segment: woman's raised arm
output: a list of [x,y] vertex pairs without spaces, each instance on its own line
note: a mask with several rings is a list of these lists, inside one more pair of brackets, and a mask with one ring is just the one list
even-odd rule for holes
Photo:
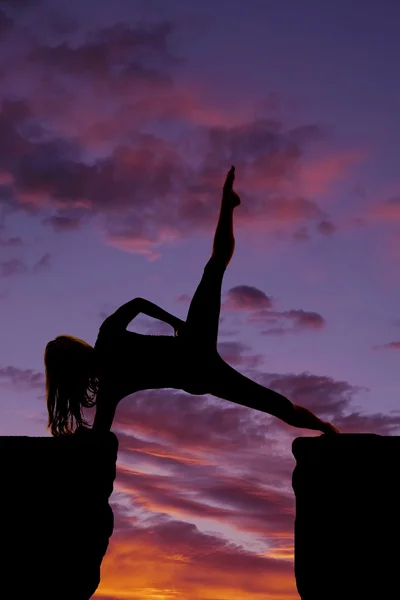
[[112,316],[117,318],[126,327],[137,315],[141,313],[166,323],[176,330],[183,322],[178,318],[164,310],[155,304],[143,298],[136,298],[119,307]]

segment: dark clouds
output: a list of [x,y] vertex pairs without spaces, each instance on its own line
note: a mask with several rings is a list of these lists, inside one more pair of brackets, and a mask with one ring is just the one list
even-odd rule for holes
[[89,78],[102,80],[117,87],[118,92],[120,86],[133,80],[155,81],[159,83],[169,83],[171,79],[160,69],[176,61],[168,51],[168,38],[172,30],[171,23],[161,23],[147,29],[129,27],[122,23],[117,23],[108,28],[89,32],[84,42],[78,46],[65,42],[53,46],[43,45],[35,47],[29,56],[29,60],[41,68],[48,68],[67,76],[82,78],[84,82]]
[[[12,37],[20,49],[0,67],[2,85],[0,123],[3,136],[0,145],[0,169],[8,179],[1,195],[17,209],[40,214],[45,224],[64,231],[87,224],[94,215],[100,216],[110,244],[132,252],[154,255],[153,248],[196,231],[209,231],[214,227],[218,213],[218,199],[225,174],[231,163],[237,164],[239,186],[243,191],[244,201],[237,214],[243,227],[268,229],[278,222],[289,229],[305,222],[320,222],[326,216],[313,200],[297,194],[296,182],[303,169],[303,156],[307,147],[318,143],[323,135],[316,125],[287,128],[277,120],[266,118],[215,125],[215,114],[209,114],[191,88],[174,76],[181,60],[169,50],[175,33],[174,23],[164,23],[137,26],[119,23],[98,30],[78,28],[73,37],[59,30],[41,37],[25,36],[17,25]],[[173,124],[181,128],[185,141],[173,139],[164,133]]]
[[389,414],[377,413],[364,413],[357,405],[357,394],[362,391],[367,391],[363,387],[351,384],[346,381],[339,381],[327,376],[315,375],[305,372],[300,374],[288,374],[280,375],[269,374],[255,375],[262,384],[282,393],[289,398],[296,404],[303,405],[311,410],[324,419],[330,420],[344,433],[374,433],[382,435],[395,435],[400,426],[400,416],[395,411]]
[[303,405],[317,413],[326,417],[335,418],[342,415],[349,406],[352,399],[362,389],[352,385],[345,381],[338,381],[326,376],[319,376],[308,373],[300,374],[285,374],[281,375],[267,374],[263,374],[260,378],[261,382],[271,388],[282,393],[289,398],[296,404]]
[[[230,127],[215,126],[209,128],[206,134],[208,151],[199,174],[204,185],[214,183],[220,179],[220,171],[227,165],[239,163],[246,174],[246,181],[248,189],[254,190],[261,187],[269,192],[276,191],[282,195],[285,183],[290,182],[300,165],[304,145],[314,141],[318,127],[308,126],[294,130],[288,130],[277,120],[264,118]],[[293,214],[298,210],[302,217],[312,218],[321,213],[314,203],[305,199],[291,199]],[[265,202],[265,207],[270,213],[285,214],[285,202],[280,204],[279,199],[271,198]],[[298,135],[301,130],[303,135]]]
[[[223,164],[216,170],[212,185],[204,181],[209,178],[205,171],[199,175],[192,173],[172,144],[154,135],[137,133],[131,145],[116,147],[105,157],[90,164],[83,161],[84,147],[75,140],[50,137],[39,124],[35,129],[35,117],[27,102],[5,100],[2,105],[0,120],[4,134],[0,150],[1,167],[9,174],[11,182],[9,187],[14,193],[15,202],[21,207],[33,209],[43,208],[49,203],[58,208],[59,214],[48,217],[46,222],[57,227],[65,223],[70,227],[81,222],[78,215],[68,214],[67,210],[78,211],[82,215],[100,212],[108,217],[108,227],[114,238],[134,238],[146,237],[153,241],[161,236],[163,230],[178,233],[186,227],[188,222],[200,226],[214,224],[218,206],[202,203],[201,195],[215,193],[222,183],[224,172]],[[266,216],[283,221],[293,222],[318,217],[321,211],[310,201],[301,199],[265,198],[257,209],[257,203],[251,201],[244,210],[243,220],[248,219],[262,208]],[[181,204],[183,189],[188,186],[185,203]],[[126,212],[124,219],[119,216],[122,209]],[[246,165],[243,165],[243,177],[246,178]],[[173,198],[174,193],[178,193],[178,200]],[[190,184],[192,178],[199,183]]]

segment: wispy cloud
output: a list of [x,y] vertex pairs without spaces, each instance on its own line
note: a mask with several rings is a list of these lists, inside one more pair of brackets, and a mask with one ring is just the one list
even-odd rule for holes
[[4,386],[9,386],[17,389],[32,390],[38,389],[44,391],[45,381],[44,374],[30,369],[23,369],[12,366],[6,366],[4,367],[0,367],[0,384]]

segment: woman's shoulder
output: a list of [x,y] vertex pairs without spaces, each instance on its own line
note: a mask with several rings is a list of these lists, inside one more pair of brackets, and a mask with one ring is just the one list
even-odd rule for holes
[[104,341],[112,339],[121,334],[121,328],[118,323],[113,317],[113,314],[105,319],[101,325],[100,325],[96,342],[95,347],[97,347]]
[[98,343],[106,339],[115,338],[123,336],[137,337],[142,337],[141,334],[127,330],[125,324],[118,319],[118,315],[114,313],[105,319],[101,325],[99,329],[98,335],[96,343],[98,346]]

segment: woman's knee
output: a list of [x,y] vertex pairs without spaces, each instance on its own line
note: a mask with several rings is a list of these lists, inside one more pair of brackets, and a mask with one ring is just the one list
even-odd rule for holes
[[184,381],[182,387],[183,391],[190,394],[195,395],[204,395],[209,393],[209,387],[207,384],[207,379],[198,372],[197,369],[190,369],[185,374]]
[[182,388],[183,391],[189,394],[198,396],[203,395],[207,395],[205,394],[209,393],[208,389],[200,383],[196,382],[194,383],[190,382],[183,387]]
[[201,355],[196,352],[191,357],[190,364],[186,364],[186,368],[184,369],[182,389],[188,393],[195,395],[202,395],[210,393],[210,371],[207,358],[207,355]]

